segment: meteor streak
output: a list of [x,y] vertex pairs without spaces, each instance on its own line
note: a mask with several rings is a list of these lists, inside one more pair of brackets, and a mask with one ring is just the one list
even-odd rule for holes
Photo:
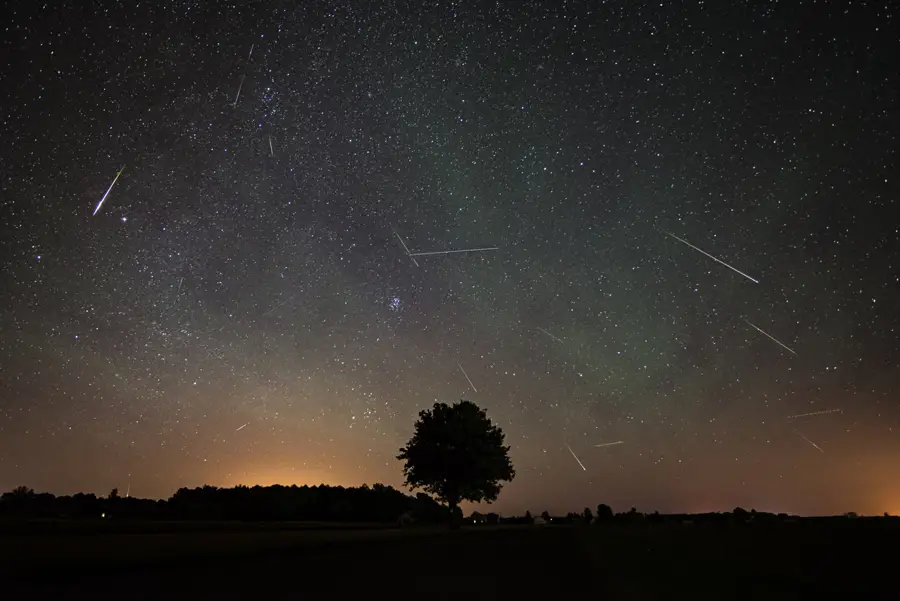
[[468,382],[472,388],[474,392],[478,392],[476,388],[467,374],[465,370],[459,362],[458,361],[458,365],[460,369],[466,378]]
[[621,440],[619,441],[606,443],[595,445],[594,444],[595,448],[599,448],[617,445],[623,444],[625,442]]
[[184,276],[180,277],[174,298],[171,303],[170,308],[176,304],[178,300],[183,281],[183,277]]
[[96,215],[102,206],[113,187],[116,182],[126,167],[124,165],[117,174],[106,192],[101,199],[93,212],[92,216]]
[[416,267],[419,267],[419,265],[415,258],[411,254],[407,246],[400,235],[392,228],[392,230],[395,235],[400,242],[408,256],[409,256]]
[[236,429],[236,432],[241,430],[245,428],[248,424],[249,426],[249,422],[248,422]]
[[586,468],[568,444],[566,444],[566,446],[569,451],[575,459],[576,461],[583,470],[584,471],[586,471]]
[[815,443],[809,439],[799,431],[795,430],[803,439],[814,447],[821,452],[824,453],[824,450]]
[[293,299],[295,295],[291,295],[286,299],[278,303],[268,311],[261,316],[265,317],[271,314],[278,309]]
[[499,250],[499,247],[486,247],[484,248],[461,249],[457,250],[435,251],[412,253],[408,255],[412,257],[419,256],[437,255],[455,253],[478,252],[490,251],[495,250]]
[[269,139],[270,153],[272,158],[273,156],[274,158],[274,152],[272,144],[272,141],[271,134],[268,139]]
[[536,329],[540,331],[555,340],[561,343],[564,343],[564,341],[547,331],[542,328],[538,327]]
[[752,327],[767,337],[775,342],[779,345],[793,354],[797,356],[797,353],[775,338],[747,320],[745,318],[745,322]]
[[237,92],[233,105],[233,107],[236,107],[241,91],[245,76],[242,75],[241,78],[238,91]]
[[821,415],[839,412],[842,412],[842,409],[837,408],[835,409],[830,409],[813,412],[794,415],[786,417],[788,419],[792,419],[804,417]]
[[663,232],[668,235],[719,263],[757,284],[759,283],[759,281],[742,272],[699,248],[676,236],[668,232]]

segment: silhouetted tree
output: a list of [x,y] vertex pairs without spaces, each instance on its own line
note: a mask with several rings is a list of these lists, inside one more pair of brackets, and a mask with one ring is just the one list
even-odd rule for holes
[[[472,402],[462,401],[451,406],[444,403],[435,403],[432,409],[420,412],[413,436],[396,458],[405,462],[403,469],[406,485],[412,489],[421,488],[447,504],[452,515],[456,515],[459,502],[463,500],[489,503],[496,499],[502,487],[500,483],[513,481],[515,471],[508,455],[509,447],[504,446],[504,435],[501,429],[490,422],[485,412]],[[453,518],[452,525],[458,525],[458,520]]]
[[6,514],[15,515],[20,515],[25,514],[33,508],[35,496],[33,489],[23,486],[19,486],[11,491],[4,493],[0,498],[0,511]]
[[732,512],[732,517],[733,521],[738,522],[745,522],[749,521],[751,514],[746,510],[741,507],[736,507]]
[[612,508],[606,504],[598,504],[597,509],[597,522],[606,522],[612,520],[613,516],[614,516]]
[[582,514],[583,517],[583,521],[587,524],[591,524],[593,521],[593,514],[590,508],[586,507],[585,507]]
[[534,523],[534,519],[530,511],[526,511],[524,518],[526,524],[532,524]]
[[113,488],[110,492],[107,499],[113,501],[118,499],[119,497],[118,489],[117,488]]
[[635,507],[633,507],[626,513],[620,513],[615,515],[616,520],[621,520],[625,522],[637,522],[642,520],[646,517],[643,514],[639,513]]
[[546,523],[550,523],[552,521],[549,512],[545,510],[541,513],[542,520],[543,518]]

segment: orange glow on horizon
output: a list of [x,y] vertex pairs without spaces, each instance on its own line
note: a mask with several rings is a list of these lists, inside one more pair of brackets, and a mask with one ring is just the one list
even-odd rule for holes
[[333,470],[321,469],[292,469],[288,467],[280,467],[278,468],[249,468],[245,470],[237,470],[221,478],[224,487],[232,487],[240,485],[249,486],[269,486],[276,485],[289,486],[293,485],[302,486],[317,486],[323,484],[330,486],[354,486],[348,483],[348,479],[342,477]]

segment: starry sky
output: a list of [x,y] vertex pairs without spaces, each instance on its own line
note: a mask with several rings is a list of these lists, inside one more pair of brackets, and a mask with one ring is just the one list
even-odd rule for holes
[[[618,510],[702,511],[747,508],[801,513],[900,512],[900,227],[896,218],[898,143],[895,15],[889,3],[665,2],[268,1],[237,3],[178,0],[164,3],[9,2],[3,7],[0,46],[8,64],[0,94],[0,489],[24,485],[59,494],[130,489],[133,496],[166,498],[179,487],[204,485],[403,483],[397,451],[409,439],[418,412],[438,401],[473,400],[505,431],[517,475],[492,507],[505,513],[579,510],[605,501]],[[413,256],[417,253],[474,248],[495,250]]]

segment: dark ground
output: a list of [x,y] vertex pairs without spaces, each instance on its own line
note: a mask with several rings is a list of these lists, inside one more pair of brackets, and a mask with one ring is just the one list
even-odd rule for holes
[[0,580],[3,592],[50,598],[120,595],[130,599],[210,599],[283,594],[325,593],[342,598],[365,592],[369,595],[461,599],[556,598],[565,593],[607,593],[606,599],[792,599],[842,595],[900,598],[899,520],[839,520],[766,525],[652,525],[648,524],[581,527],[482,527],[452,532],[441,529],[324,529],[298,525],[241,526],[117,525],[118,532],[109,532],[110,525],[30,529],[0,527]]

